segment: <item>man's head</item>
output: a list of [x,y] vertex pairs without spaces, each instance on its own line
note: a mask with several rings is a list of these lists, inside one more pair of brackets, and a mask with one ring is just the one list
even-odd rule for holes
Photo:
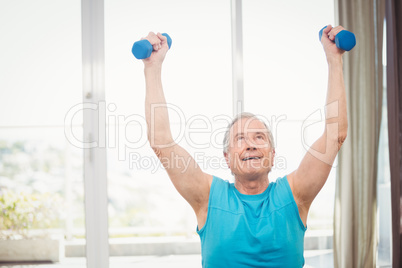
[[273,161],[275,153],[273,137],[272,133],[264,122],[258,119],[256,115],[249,113],[241,113],[236,117],[228,127],[224,137],[224,155],[227,163],[232,172],[233,175],[245,175],[251,177],[255,177],[269,173],[273,165]]

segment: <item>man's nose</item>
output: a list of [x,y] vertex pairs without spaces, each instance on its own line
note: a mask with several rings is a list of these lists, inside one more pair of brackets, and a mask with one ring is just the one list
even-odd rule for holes
[[246,137],[246,142],[247,150],[255,150],[257,149],[256,146],[251,139],[247,138]]

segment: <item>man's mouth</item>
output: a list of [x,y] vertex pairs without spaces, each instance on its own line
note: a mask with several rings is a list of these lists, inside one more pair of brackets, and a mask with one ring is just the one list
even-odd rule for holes
[[246,161],[255,159],[259,160],[257,159],[261,159],[261,157],[245,157],[247,158],[243,158],[242,161]]

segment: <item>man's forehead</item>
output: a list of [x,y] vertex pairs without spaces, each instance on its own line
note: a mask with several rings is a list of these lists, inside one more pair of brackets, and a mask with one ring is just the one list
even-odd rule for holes
[[267,133],[268,131],[266,127],[263,122],[256,118],[241,118],[232,126],[231,133],[235,134],[247,132],[262,132]]

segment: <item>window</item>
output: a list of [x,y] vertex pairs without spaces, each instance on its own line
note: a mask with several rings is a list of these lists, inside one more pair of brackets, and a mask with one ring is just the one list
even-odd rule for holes
[[109,207],[109,222],[112,236],[187,235],[195,234],[196,220],[192,209],[177,192],[149,146],[146,135],[145,110],[144,106],[145,90],[143,63],[135,59],[131,53],[131,47],[134,42],[147,35],[149,31],[168,33],[172,39],[172,46],[166,57],[163,67],[162,78],[166,99],[171,107],[169,113],[173,135],[178,143],[189,151],[205,171],[226,178],[231,173],[222,167],[224,158],[222,152],[223,129],[231,116],[231,58],[230,1],[182,1],[169,1],[136,2],[122,1],[105,1],[106,79],[106,99],[111,108],[108,113],[109,145],[108,149]]
[[[33,229],[45,229],[51,233],[71,239],[74,235],[82,235],[84,230],[83,187],[83,158],[82,151],[76,148],[65,139],[64,126],[66,113],[75,105],[81,102],[82,91],[80,1],[53,1],[49,0],[33,1],[1,1],[0,6],[0,32],[2,33],[0,45],[0,125],[0,195],[6,196],[5,200],[9,202],[14,197],[16,201],[16,209],[12,214],[21,213],[29,214],[23,227],[30,226],[29,233]],[[78,137],[82,136],[82,120],[78,116],[68,125]],[[31,200],[24,204],[24,200]],[[36,204],[33,200],[40,200]],[[79,232],[73,231],[80,228]]]
[[[319,30],[326,25],[330,24],[334,25],[334,4],[333,0],[321,1],[317,0],[305,2],[292,0],[278,1],[251,0],[243,2],[243,21],[245,105],[245,110],[261,115],[272,128],[276,146],[276,165],[270,175],[271,180],[290,173],[298,167],[309,146],[323,133],[325,120],[324,111],[327,90],[328,70],[324,51],[318,37]],[[335,190],[335,180],[336,170],[333,168],[328,180],[312,204],[308,219],[308,229],[306,236],[313,230],[326,230],[332,233]]]

